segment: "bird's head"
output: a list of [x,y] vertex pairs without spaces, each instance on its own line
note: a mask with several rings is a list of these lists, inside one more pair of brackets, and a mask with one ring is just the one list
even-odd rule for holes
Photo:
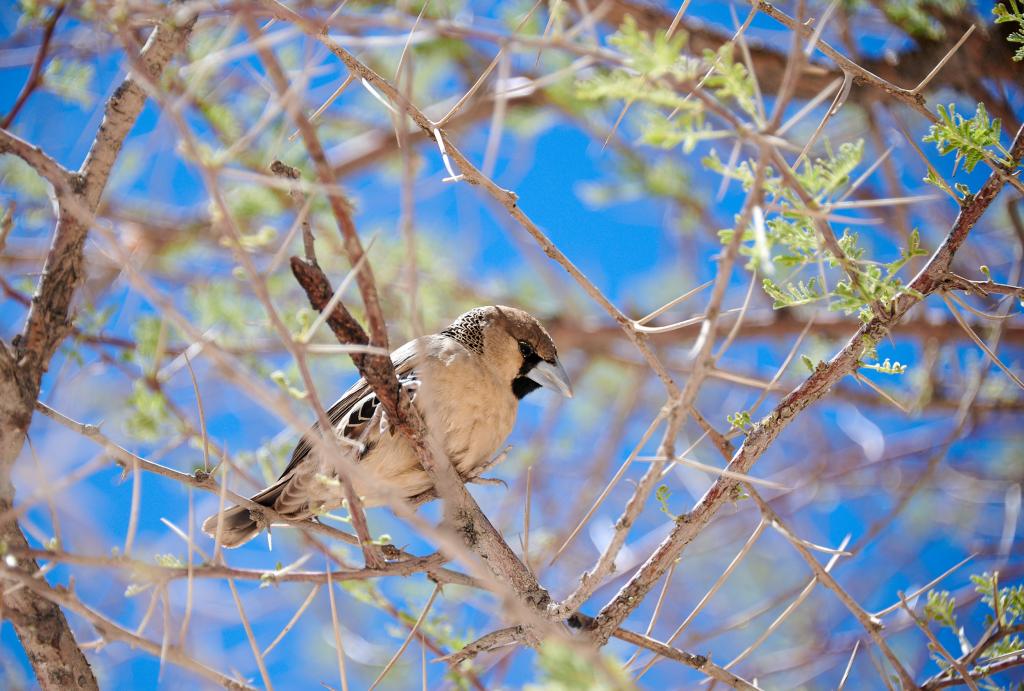
[[450,336],[481,355],[487,365],[493,369],[500,378],[509,380],[513,393],[520,399],[542,386],[571,398],[572,390],[567,375],[559,360],[553,340],[537,319],[525,311],[512,307],[496,305],[476,308],[465,313],[441,333]]

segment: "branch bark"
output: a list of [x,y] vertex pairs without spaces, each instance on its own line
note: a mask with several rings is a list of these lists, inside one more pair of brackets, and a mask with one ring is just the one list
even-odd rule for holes
[[[84,246],[91,222],[125,139],[143,110],[148,86],[158,79],[173,56],[183,47],[193,27],[191,22],[181,26],[165,22],[152,32],[139,58],[147,74],[129,74],[108,99],[103,120],[81,170],[70,175],[39,150],[4,131],[0,137],[0,151],[18,154],[57,188],[59,209],[56,229],[24,327],[10,345],[0,341],[0,514],[6,514],[14,504],[14,489],[11,480],[11,470],[24,444],[43,377],[56,350],[71,329],[71,303],[84,275]],[[6,590],[3,597],[3,615],[11,620],[29,658],[42,689],[98,688],[93,672],[75,640],[64,614],[53,598],[40,598],[23,578],[33,578],[38,568],[33,559],[20,560],[17,570],[22,586]],[[30,546],[15,520],[9,520],[0,525],[0,540],[8,549],[25,550]]]
[[[747,691],[757,691],[758,687],[733,673],[713,663],[709,656],[693,654],[662,643],[646,635],[624,629],[619,627],[612,635],[616,638],[631,644],[655,652],[664,657],[686,665],[704,673],[710,678],[720,682],[730,687]],[[584,629],[593,625],[594,619],[578,613],[570,619],[570,624]]]

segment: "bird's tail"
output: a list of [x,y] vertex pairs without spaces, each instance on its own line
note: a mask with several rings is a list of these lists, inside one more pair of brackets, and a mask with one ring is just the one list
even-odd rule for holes
[[[221,532],[221,545],[226,548],[233,548],[241,546],[251,540],[263,529],[253,517],[249,508],[244,506],[235,506],[209,516],[202,524],[202,531],[211,537],[215,537],[219,528]],[[252,501],[267,507],[273,507],[284,487],[285,483],[280,481],[252,497]]]

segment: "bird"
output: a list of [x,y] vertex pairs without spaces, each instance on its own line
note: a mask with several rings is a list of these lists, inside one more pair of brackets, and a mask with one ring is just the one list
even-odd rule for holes
[[[427,429],[462,477],[490,462],[513,429],[520,400],[543,386],[571,399],[573,391],[550,334],[535,317],[522,309],[493,304],[469,310],[440,332],[414,339],[390,354],[400,384],[422,417]],[[351,443],[332,444],[332,453],[325,452],[325,444],[312,445],[320,435],[318,422],[299,440],[285,469],[277,481],[250,498],[290,520],[306,520],[342,505],[346,495],[339,477],[345,467],[336,454],[348,454],[361,470],[350,478],[365,507],[385,505],[389,494],[409,499],[433,487],[431,480],[419,462],[411,442],[390,424],[377,396],[364,378],[360,378],[326,412],[336,434]],[[201,528],[209,537],[219,534],[222,547],[240,547],[261,532],[266,523],[246,506],[235,506],[207,517]]]

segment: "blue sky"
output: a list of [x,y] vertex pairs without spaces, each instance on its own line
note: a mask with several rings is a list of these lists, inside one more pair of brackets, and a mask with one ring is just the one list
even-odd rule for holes
[[[608,297],[636,317],[715,275],[713,228],[685,237],[677,207],[650,197],[598,208],[587,203],[583,189],[593,182],[620,184],[613,155],[566,117],[555,116],[538,132],[505,135],[494,179],[519,194],[521,207]],[[1005,531],[1003,503],[976,505],[927,492],[892,526],[836,573],[868,610],[890,605],[897,591],[922,584]],[[474,187],[439,182],[446,173],[435,148],[424,143],[416,183],[418,225],[463,277],[471,277],[498,298],[534,271],[529,254],[538,255],[529,238]],[[905,443],[917,451],[890,470],[892,479],[918,472],[930,458],[925,450],[950,429],[950,411],[909,417],[878,405],[856,412],[846,401],[829,399],[815,407],[813,429],[784,433],[756,472],[794,479],[808,458],[869,449],[873,434],[883,436],[887,450]],[[173,126],[150,103],[127,141],[109,196],[189,216],[207,204],[196,172],[178,156]],[[94,61],[93,106],[81,108],[43,90],[33,95],[12,129],[70,168],[80,165],[99,122],[99,108],[120,75],[117,53]],[[123,539],[133,485],[108,465],[61,496],[66,545],[76,551],[102,553]],[[84,421],[105,421],[110,436],[122,440],[125,412],[118,407],[132,385],[87,351],[82,367],[59,355],[44,384],[44,400]],[[878,475],[866,474],[864,486],[839,493],[825,486],[811,492],[797,526],[807,539],[833,546],[850,533],[857,549],[866,526],[891,508],[892,495],[874,490]],[[322,593],[307,618],[268,660],[270,675],[285,688],[337,683],[326,600]],[[221,670],[235,663],[247,675],[258,680],[231,598],[221,582],[198,584],[192,648]],[[582,483],[578,471],[600,449],[601,418],[586,419],[579,399],[564,405],[541,473],[555,506]],[[1020,417],[996,416],[969,427],[969,437],[951,447],[943,468],[988,473],[980,482],[1019,476]],[[236,453],[253,450],[281,431],[281,422],[225,386],[204,385],[210,436]],[[145,475],[137,557],[184,553],[184,546],[159,519],[187,520],[188,492],[172,481]],[[774,534],[760,542],[725,603],[717,602],[700,625],[703,632],[727,620],[737,602],[752,606],[766,595],[755,587],[759,573],[791,570],[793,585],[802,585],[810,572]],[[179,688],[196,685],[194,676],[113,643],[95,654],[104,687]],[[356,687],[367,685],[400,639],[359,635],[367,625],[386,632],[393,624],[376,610],[345,596],[342,622]],[[356,200],[358,228],[391,241],[398,237],[399,189],[394,171],[371,171],[343,181]],[[734,510],[693,545],[707,570],[680,569],[686,584],[684,614],[736,551],[752,527],[733,518]],[[242,582],[240,588],[258,640],[265,646],[292,615],[310,587],[291,583],[268,589]],[[32,428],[32,446],[51,481],[91,461],[99,450],[38,416]],[[125,581],[92,573],[75,581],[82,599],[133,629],[149,604],[149,592],[124,600]],[[698,165],[706,147],[691,155],[669,153],[690,169],[693,195],[708,202],[719,228],[729,225],[744,197],[735,183],[721,201],[713,201],[720,181]],[[542,393],[527,400],[511,442],[517,450],[499,475],[514,483],[532,438],[541,431],[554,398]],[[130,337],[135,321],[153,310],[119,278],[97,306],[115,308],[105,333]],[[456,590],[448,591],[455,634],[483,633],[496,626],[482,597]],[[792,343],[770,340],[730,349],[728,361],[769,378]],[[281,530],[269,555],[261,539],[229,556],[235,566],[263,568],[298,557],[303,547]],[[757,392],[711,382],[697,403],[722,426],[727,413],[749,406]],[[0,54],[0,112],[8,111],[28,73],[23,48]],[[608,319],[558,267],[551,267],[562,292],[544,298],[554,311],[566,306],[596,320]],[[622,459],[659,407],[657,387],[648,384],[615,457]],[[1007,560],[982,556],[943,585],[952,591],[966,585],[968,574],[996,566],[1018,575],[1023,564],[1018,536]],[[935,218],[952,219],[952,203],[939,198],[926,209],[912,209],[929,251],[945,231]],[[861,632],[831,595],[818,588],[803,607],[837,618],[836,640]],[[424,578],[382,582],[382,590],[416,613],[430,593]],[[485,509],[502,508],[503,528],[514,535],[522,518],[500,487],[473,488]],[[391,533],[399,544],[424,554],[430,547],[381,509],[370,513],[373,530]],[[325,398],[354,380],[349,362],[315,362]],[[668,528],[664,515],[652,508],[638,527],[635,551],[644,556]],[[886,227],[861,227],[863,242],[882,258],[891,258],[897,244]],[[897,333],[878,353],[912,365],[921,360],[921,349]],[[903,145],[897,152],[902,180],[917,194],[924,165]],[[651,687],[691,683],[696,677],[663,663],[644,681]],[[535,678],[533,652],[514,656],[505,683],[514,686]],[[33,247],[53,229],[48,221],[36,227],[17,225],[9,247]],[[486,121],[455,139],[474,160],[481,160],[487,136]],[[7,299],[0,304],[0,334],[9,339],[20,327],[24,311]],[[191,411],[195,403],[187,372],[178,372],[167,384],[176,403]],[[691,504],[703,482],[677,478],[670,504],[678,512]],[[339,100],[339,109],[364,105],[363,117],[384,124],[387,115],[363,92]],[[10,624],[0,626],[4,657],[31,674]],[[223,253],[190,264],[197,285],[230,262]],[[40,484],[27,448],[17,475],[20,497]],[[174,448],[160,462],[186,470],[195,464],[196,449]],[[720,3],[694,2],[692,13],[709,21],[730,22]],[[583,608],[591,615],[623,582],[616,578]],[[0,11],[2,38],[10,38],[18,13],[9,6]],[[414,663],[393,673],[391,689],[416,678],[419,668]],[[613,521],[631,487],[614,491],[604,521]],[[803,350],[824,358],[838,350],[839,343],[811,343]],[[965,344],[949,357],[960,364],[977,361],[977,350]],[[564,596],[567,570],[540,576]],[[588,403],[603,413],[626,388],[624,380],[611,388],[611,400]],[[989,257],[987,261],[996,277],[1005,277],[1010,257]],[[902,551],[905,563],[889,562],[894,546],[905,540],[920,547]],[[736,643],[712,640],[717,660],[729,658]],[[317,81],[316,99],[329,94],[337,80],[329,74]],[[736,273],[732,305],[741,301],[749,275]],[[197,493],[196,513],[202,515],[217,503],[212,495]],[[48,526],[48,511],[41,506],[27,514],[31,524]],[[161,455],[161,444],[128,443],[142,455]],[[568,517],[540,506],[537,521],[567,521]],[[910,656],[922,646],[897,635],[896,648]],[[572,566],[586,567],[598,552],[581,549]],[[978,233],[1001,232],[996,209]],[[86,623],[72,618],[82,641],[95,637]],[[70,570],[60,566],[49,575],[51,583],[66,582]],[[207,362],[197,362],[199,381],[214,381]],[[876,680],[865,656],[857,665],[864,680]],[[886,39],[866,35],[862,48],[875,51]],[[976,187],[985,171],[956,178]],[[428,666],[433,686],[441,682],[441,665]],[[564,358],[573,372],[583,360],[571,351]],[[771,20],[758,17],[754,29],[777,30]],[[771,614],[750,625],[751,636],[768,624]],[[931,156],[940,170],[949,173],[952,161]],[[184,582],[171,589],[171,601],[182,601]],[[1020,361],[1021,351],[1001,350],[1008,362]],[[797,362],[786,381],[798,381],[802,367]],[[926,129],[904,113],[918,137]],[[628,657],[628,649],[613,643],[611,653]],[[585,391],[601,373],[586,372]],[[613,107],[604,115],[605,127],[618,112]],[[636,129],[627,124],[623,135],[631,141]],[[410,649],[405,661],[416,661],[420,651]],[[783,642],[799,643],[795,633],[782,636]],[[425,516],[437,517],[437,507],[426,507]],[[831,675],[810,683],[828,685]]]

